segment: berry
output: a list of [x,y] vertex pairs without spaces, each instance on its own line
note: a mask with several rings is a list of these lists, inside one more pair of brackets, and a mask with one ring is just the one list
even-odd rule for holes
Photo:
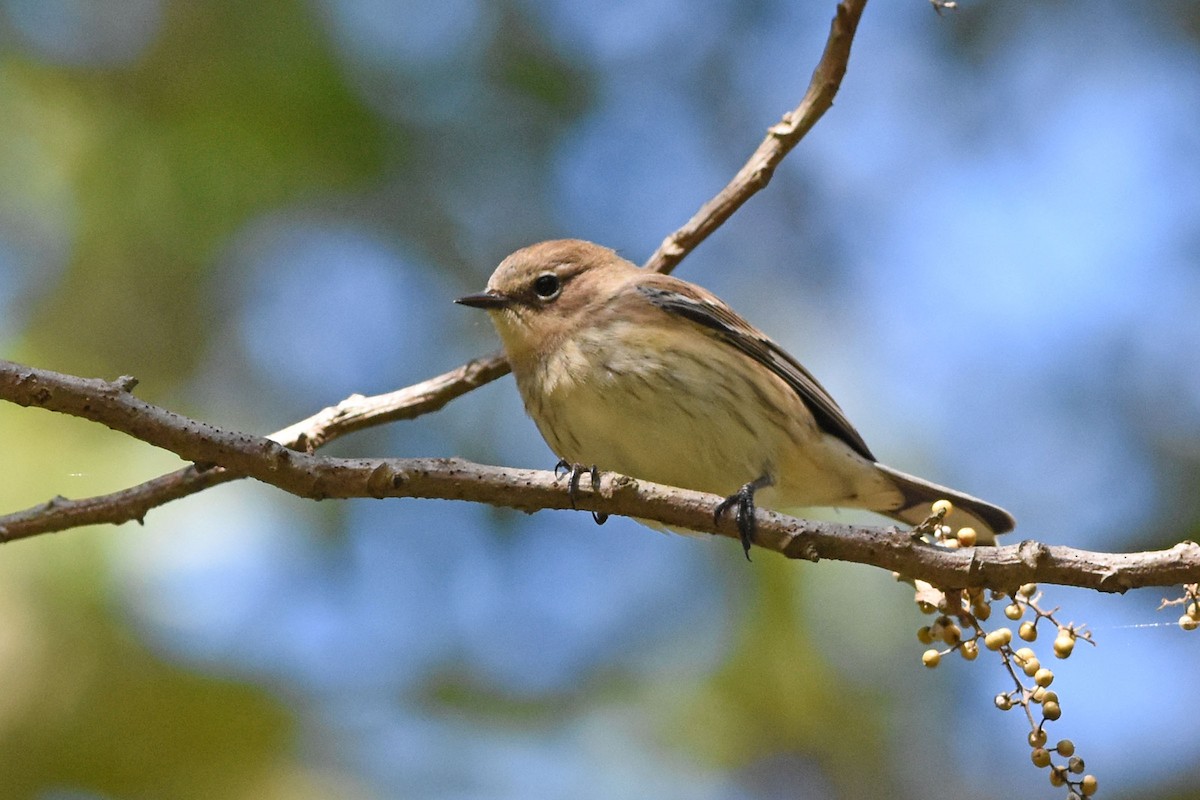
[[1065,659],[1071,655],[1075,644],[1075,640],[1074,636],[1064,629],[1060,631],[1054,642],[1053,648],[1056,656],[1061,659]]
[[1010,642],[1012,637],[1011,630],[1007,628],[999,628],[990,632],[985,636],[984,643],[988,649],[995,651],[1006,645]]

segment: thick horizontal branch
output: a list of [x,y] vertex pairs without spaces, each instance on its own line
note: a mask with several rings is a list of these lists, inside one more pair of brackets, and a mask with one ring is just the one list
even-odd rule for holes
[[[0,396],[19,404],[87,418],[197,462],[216,464],[228,471],[252,477],[293,494],[314,499],[364,497],[410,497],[473,501],[527,511],[572,508],[652,520],[668,526],[738,538],[736,526],[727,516],[715,521],[713,511],[722,498],[606,474],[595,492],[583,485],[574,503],[554,473],[480,465],[458,459],[349,459],[322,457],[290,449],[271,439],[223,429],[194,420],[135,398],[129,381],[112,382],[79,378],[0,361]],[[1133,554],[1104,554],[1050,546],[1028,541],[1012,546],[947,549],[926,544],[897,529],[801,520],[759,509],[757,545],[792,558],[841,560],[876,566],[945,587],[985,586],[1007,590],[1032,581],[1119,592],[1132,588],[1200,582],[1200,545],[1187,541],[1165,551]],[[70,500],[52,503],[0,519],[0,537],[11,540],[35,534],[37,517]]]

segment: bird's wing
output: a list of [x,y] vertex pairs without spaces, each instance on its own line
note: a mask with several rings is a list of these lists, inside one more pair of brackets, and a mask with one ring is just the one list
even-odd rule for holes
[[644,275],[634,284],[635,290],[656,307],[700,325],[716,334],[717,338],[757,361],[786,382],[802,399],[823,431],[840,439],[856,452],[872,462],[877,461],[862,438],[833,399],[808,370],[763,333],[755,328],[714,295],[682,280],[664,275]]

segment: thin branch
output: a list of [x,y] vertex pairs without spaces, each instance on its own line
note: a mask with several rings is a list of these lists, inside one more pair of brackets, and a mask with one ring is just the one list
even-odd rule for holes
[[798,107],[784,115],[781,121],[769,129],[767,136],[727,186],[708,202],[681,228],[668,236],[646,263],[644,268],[668,274],[689,253],[721,225],[751,197],[768,184],[779,164],[832,105],[846,70],[852,43],[866,0],[845,0],[839,4],[823,54],[813,74],[807,91]]
[[[344,400],[267,437],[287,447],[310,452],[348,433],[392,421],[415,418],[438,410],[454,399],[507,373],[508,365],[501,353],[471,360],[454,370],[394,392],[373,396],[352,395]],[[154,508],[215,486],[245,477],[222,467],[202,468],[188,466],[129,488],[108,494],[76,499],[58,496],[43,504],[0,518],[0,539],[6,526],[22,532],[19,538],[97,524],[121,524],[131,521],[142,523],[146,514]],[[23,369],[18,365],[0,360],[0,371],[5,381],[17,379]],[[131,390],[137,381],[123,378],[116,382]]]
[[449,372],[393,392],[369,397],[354,395],[308,418],[273,434],[268,437],[290,448],[312,451],[345,434],[390,422],[415,418],[439,410],[452,400],[507,374],[510,370],[502,352],[472,360]]
[[[132,394],[132,381],[86,379],[0,361],[0,396],[16,403],[89,419],[197,462],[212,463],[305,498],[408,497],[473,501],[528,511],[573,508],[652,520],[674,527],[738,538],[735,522],[727,516],[713,519],[720,497],[653,484],[613,474],[603,475],[598,492],[583,486],[574,502],[554,473],[479,465],[459,459],[350,459],[322,457],[292,450],[272,439],[221,429],[140,400]],[[1030,540],[1011,546],[949,549],[928,545],[897,529],[800,520],[765,510],[758,510],[758,545],[791,558],[842,560],[885,568],[944,587],[984,586],[1007,590],[1029,582],[1062,584],[1111,592],[1200,581],[1200,545],[1185,541],[1168,550],[1133,554],[1105,554],[1044,545]],[[11,540],[45,532],[44,519],[63,506],[59,500],[0,519],[0,538]]]
[[[644,266],[667,274],[753,195],[766,186],[776,167],[831,106],[847,66],[851,43],[867,0],[846,0],[839,4],[824,51],[800,106],[785,115],[728,185],[702,208],[681,228],[667,238]],[[395,392],[371,397],[356,395],[267,437],[293,449],[314,450],[343,434],[401,419],[410,419],[437,410],[457,397],[507,374],[511,370],[501,353],[476,359],[441,375]],[[25,536],[93,524],[119,524],[133,520],[141,522],[150,509],[243,476],[220,467],[204,470],[189,466],[122,491],[81,499],[57,497],[47,503],[1,519],[12,524],[19,516]]]

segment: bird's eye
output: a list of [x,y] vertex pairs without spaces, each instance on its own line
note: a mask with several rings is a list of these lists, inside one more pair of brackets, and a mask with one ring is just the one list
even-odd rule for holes
[[546,273],[537,277],[533,284],[534,291],[539,298],[543,300],[550,300],[557,297],[561,290],[561,284],[557,275],[553,273]]

